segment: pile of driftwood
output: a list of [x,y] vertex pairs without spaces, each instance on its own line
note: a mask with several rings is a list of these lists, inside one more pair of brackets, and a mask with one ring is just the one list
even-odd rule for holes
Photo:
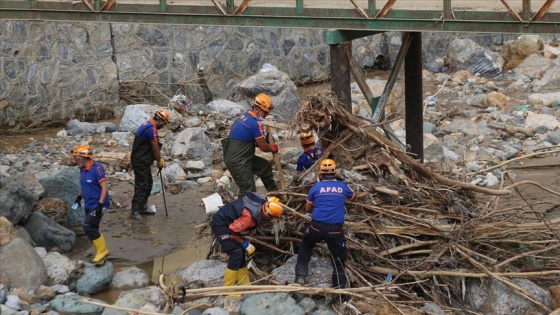
[[[351,287],[341,291],[306,288],[305,293],[344,293],[356,296],[355,301],[364,301],[362,311],[367,311],[368,300],[375,298],[377,307],[384,304],[403,314],[412,314],[427,301],[433,301],[445,309],[464,294],[466,278],[494,278],[543,309],[550,310],[508,279],[523,278],[539,283],[559,282],[560,278],[560,217],[546,218],[529,203],[503,208],[498,207],[498,199],[518,194],[523,199],[521,193],[514,188],[519,185],[536,185],[558,200],[560,193],[531,182],[518,183],[499,189],[491,189],[464,182],[458,175],[437,173],[399,149],[377,130],[377,126],[347,113],[329,93],[321,93],[303,104],[292,125],[295,131],[300,126],[313,130],[320,135],[326,156],[336,160],[340,176],[354,188],[359,198],[347,203],[346,228],[348,255],[347,269],[351,280]],[[283,260],[296,253],[304,225],[311,219],[302,209],[310,185],[289,187],[284,191],[277,193],[287,210],[280,227],[275,223],[276,236],[272,237],[259,233],[249,238],[259,247],[259,254]],[[296,291],[301,292],[302,288],[291,286],[278,286],[273,289],[269,286],[259,289],[238,288],[251,293],[262,292]],[[277,284],[267,274],[271,270],[257,270],[255,276],[268,284]],[[220,294],[221,288],[208,288],[204,291],[188,293],[200,296]],[[316,254],[328,257],[328,249],[318,246]],[[298,179],[311,176],[317,165]],[[261,228],[270,230],[270,225]]]

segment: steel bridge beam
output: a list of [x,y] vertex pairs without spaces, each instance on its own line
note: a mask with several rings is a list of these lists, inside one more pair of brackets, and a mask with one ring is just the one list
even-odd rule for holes
[[[15,0],[1,0],[0,5],[0,19],[36,20],[81,21],[121,23],[144,23],[233,26],[240,27],[264,27],[311,28],[374,31],[454,32],[530,34],[560,34],[560,9],[544,7],[532,16],[530,12],[530,1],[524,0],[524,9],[520,16],[504,9],[504,12],[462,11],[451,10],[449,6],[444,6],[444,11],[434,10],[392,10],[381,11],[371,7],[368,11],[353,9],[303,8],[298,5],[294,8],[254,7],[248,6],[243,8],[242,14],[228,13],[236,7],[199,5],[171,5],[165,1],[155,4],[134,4],[126,3],[110,6],[108,11],[96,11],[101,4],[101,0],[95,0],[92,7],[73,3],[69,1],[59,2],[35,0],[31,1]],[[376,11],[378,16],[368,16]]]

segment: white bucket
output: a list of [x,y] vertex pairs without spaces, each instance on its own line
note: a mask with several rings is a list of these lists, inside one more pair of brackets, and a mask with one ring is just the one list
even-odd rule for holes
[[219,207],[224,205],[222,199],[222,197],[217,193],[215,193],[211,195],[204,198],[202,198],[202,200],[205,206],[205,210],[207,214],[212,214],[216,213],[219,209]]

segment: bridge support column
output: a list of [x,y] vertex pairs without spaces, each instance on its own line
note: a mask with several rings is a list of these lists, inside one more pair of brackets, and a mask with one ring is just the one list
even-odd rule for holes
[[410,32],[411,40],[410,46],[405,56],[405,64],[404,68],[405,74],[405,111],[406,139],[407,147],[409,146],[409,152],[413,154],[413,158],[423,162],[423,109],[422,74],[422,40],[420,32]]
[[351,112],[351,108],[350,79],[350,69],[349,58],[352,58],[352,48],[351,41],[347,41],[339,44],[330,44],[330,59],[331,81],[331,89],[335,94],[340,102],[343,104],[345,109]]

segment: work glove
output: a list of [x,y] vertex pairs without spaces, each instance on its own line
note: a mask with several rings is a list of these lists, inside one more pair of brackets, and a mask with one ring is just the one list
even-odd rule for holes
[[279,150],[278,145],[274,144],[270,145],[270,146],[272,150],[272,153],[278,153]]
[[160,159],[157,164],[157,166],[160,170],[165,167],[165,162],[163,158],[160,158]]
[[81,195],[78,195],[74,203],[71,208],[73,209],[71,210],[74,210],[78,209],[81,205],[82,197]]
[[100,217],[102,215],[103,211],[103,205],[102,203],[98,203],[98,204],[95,209],[95,216]]
[[242,244],[242,248],[245,250],[248,255],[252,255],[255,251],[256,249],[253,245],[248,242],[250,241],[245,240]]

